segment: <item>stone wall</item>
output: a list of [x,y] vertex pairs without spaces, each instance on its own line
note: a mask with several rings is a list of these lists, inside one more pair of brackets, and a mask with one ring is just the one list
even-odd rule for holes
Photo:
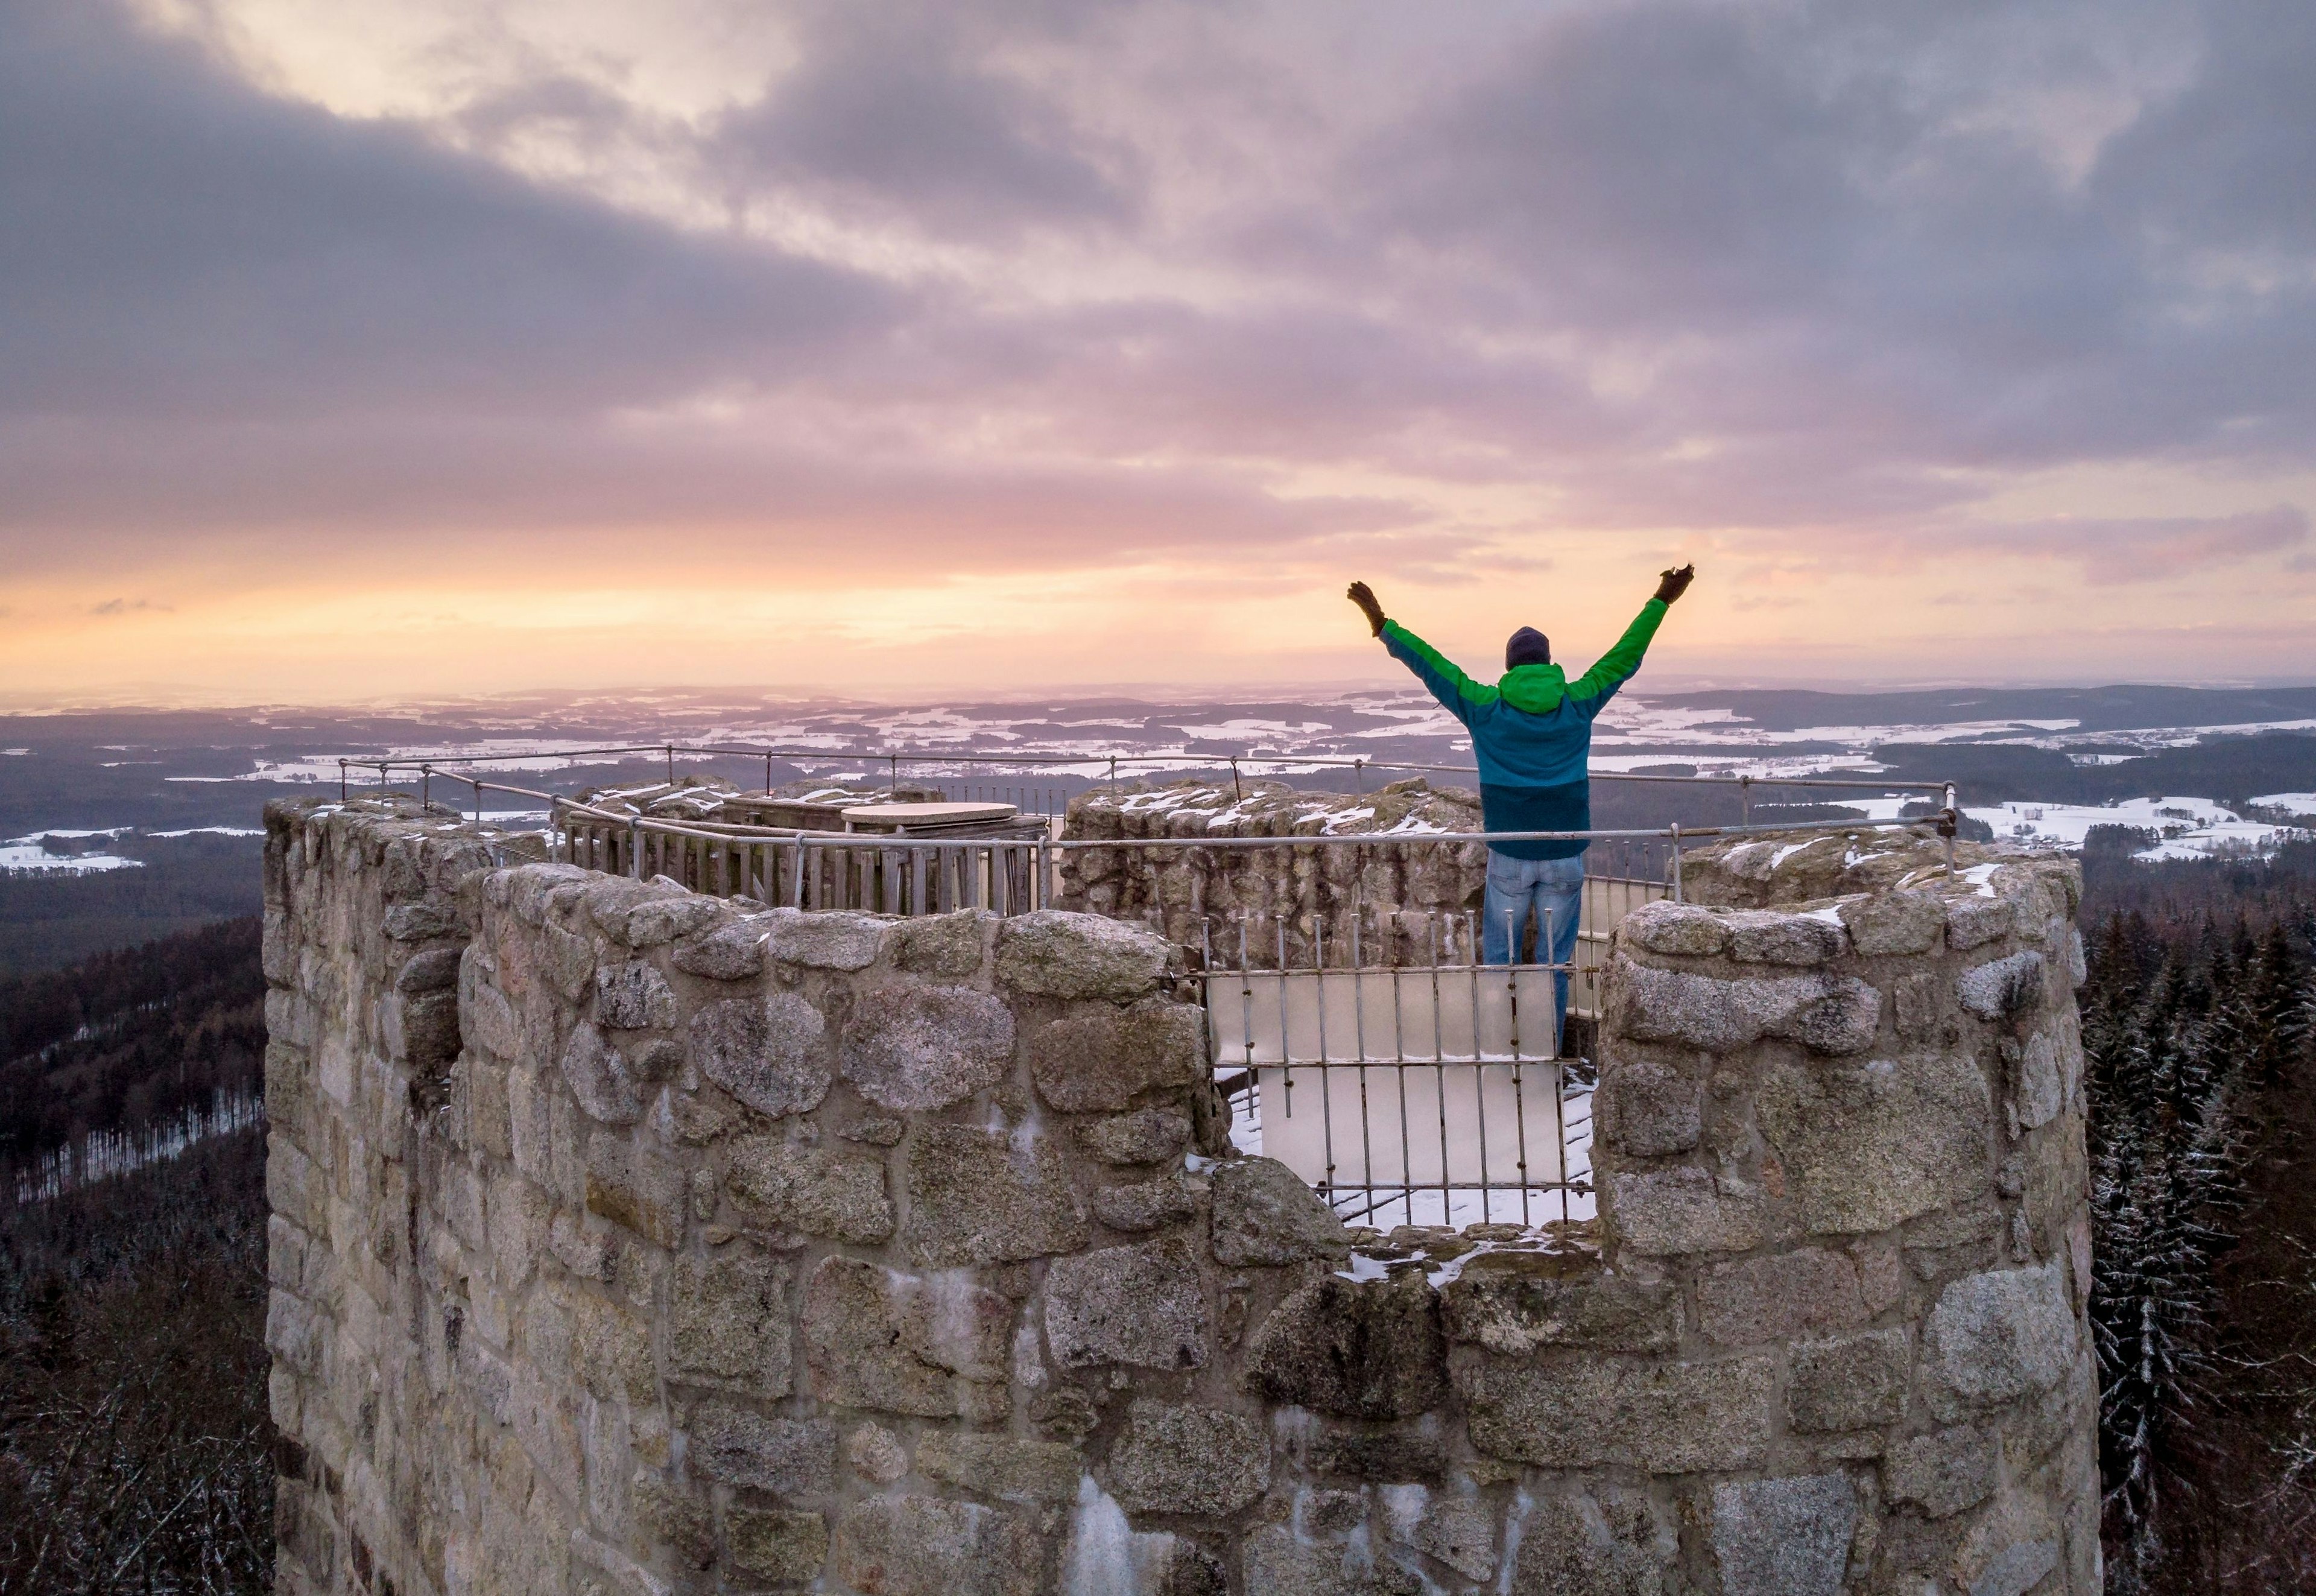
[[1350,963],[1350,925],[1359,920],[1363,958],[1371,965],[1422,963],[1439,935],[1443,954],[1465,946],[1463,915],[1478,908],[1486,869],[1483,844],[1418,847],[1242,849],[1136,848],[1145,839],[1478,832],[1483,823],[1477,794],[1413,778],[1358,796],[1298,790],[1272,780],[1245,780],[1236,789],[1189,780],[1165,786],[1091,790],[1070,801],[1064,839],[1120,843],[1119,848],[1073,850],[1060,855],[1060,905],[1141,923],[1190,950],[1199,949],[1209,921],[1235,959],[1234,918],[1248,923],[1250,964],[1276,968],[1278,931],[1284,930],[1289,963],[1308,966],[1323,931],[1329,965]]
[[1180,952],[1136,928],[1071,913],[919,919],[743,911],[671,887],[507,860],[508,843],[375,802],[272,806],[267,862],[274,1371],[281,1591],[690,1592],[807,1588],[866,1596],[1031,1596],[1035,1592],[1759,1592],[2096,1590],[2079,1048],[2073,1032],[2071,867],[1987,856],[1954,884],[1895,854],[1806,880],[1770,853],[1715,859],[1704,873],[1760,906],[1798,887],[1837,902],[1742,909],[1657,905],[1629,921],[1612,966],[1601,1094],[1602,1225],[1551,1231],[1349,1232],[1280,1164],[1228,1154],[1211,1109],[1196,1012],[1173,990]]

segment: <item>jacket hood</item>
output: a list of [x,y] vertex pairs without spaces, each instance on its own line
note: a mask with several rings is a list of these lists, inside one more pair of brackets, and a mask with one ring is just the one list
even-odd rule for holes
[[1530,714],[1549,714],[1558,708],[1568,693],[1563,668],[1558,664],[1522,664],[1505,673],[1497,685],[1501,700],[1513,708]]

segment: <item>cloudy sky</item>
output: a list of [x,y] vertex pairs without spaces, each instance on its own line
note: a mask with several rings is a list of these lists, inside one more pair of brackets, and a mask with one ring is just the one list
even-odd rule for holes
[[1400,619],[1484,669],[1523,621],[1581,662],[1612,638],[1667,564],[1694,558],[1703,575],[1652,658],[1659,682],[2316,679],[2316,8],[2300,0],[1459,4],[673,0],[0,0],[0,692],[15,703],[92,698],[306,700],[525,687],[735,683],[906,695],[1056,685],[1314,683],[1390,679],[1341,588],[1365,576]]

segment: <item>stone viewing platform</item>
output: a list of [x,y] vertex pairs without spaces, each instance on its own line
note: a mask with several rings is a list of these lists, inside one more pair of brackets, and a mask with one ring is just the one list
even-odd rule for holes
[[403,800],[270,804],[266,865],[272,1309],[281,1592],[666,1595],[806,1589],[865,1596],[1319,1596],[2096,1592],[2099,1587],[2076,907],[2072,862],[1965,844],[1951,874],[1937,846],[1889,833],[1744,841],[1688,853],[1685,896],[1624,917],[1603,965],[1595,1161],[1601,1214],[1591,1225],[1351,1231],[1283,1164],[1232,1151],[1185,948],[1118,917],[1060,911],[895,917],[756,907],[544,860],[539,838],[478,828]]

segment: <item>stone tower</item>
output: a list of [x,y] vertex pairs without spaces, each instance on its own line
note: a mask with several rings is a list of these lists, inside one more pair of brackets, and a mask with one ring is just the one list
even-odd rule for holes
[[1755,843],[1688,859],[1689,904],[1652,905],[1625,923],[1608,964],[1599,1094],[1598,1226],[1352,1233],[1281,1164],[1231,1154],[1213,1111],[1202,1024],[1179,949],[1101,916],[755,913],[675,887],[522,860],[525,842],[385,800],[270,807],[267,869],[272,1307],[281,1592],[649,1593],[804,1589],[885,1596],[1258,1592],[2080,1592],[2098,1589],[2097,1522],[2072,867],[1966,849],[1957,875],[1912,843]]

